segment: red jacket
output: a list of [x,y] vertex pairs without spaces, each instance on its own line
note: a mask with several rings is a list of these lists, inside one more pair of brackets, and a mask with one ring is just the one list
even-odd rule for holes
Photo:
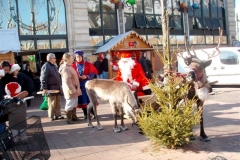
[[[97,69],[94,67],[94,65],[89,62],[83,61],[84,65],[84,68],[83,75],[85,75],[89,78],[87,79],[92,79],[94,76],[95,75],[99,74],[98,73]],[[77,70],[77,66],[78,62],[74,62],[72,66],[73,66],[73,67],[77,73],[79,77],[80,77],[80,76]]]

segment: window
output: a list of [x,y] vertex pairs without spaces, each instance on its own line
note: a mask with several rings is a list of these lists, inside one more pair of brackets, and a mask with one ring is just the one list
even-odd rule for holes
[[49,40],[37,40],[37,49],[40,49],[38,50],[43,49],[50,49],[50,44]]
[[229,51],[221,51],[220,54],[220,59],[221,63],[229,65],[239,64],[239,58],[237,54],[233,52]]
[[156,16],[156,28],[162,28],[161,16],[160,18],[160,16]]
[[173,18],[175,26],[174,28],[177,29],[182,29],[181,21],[181,17],[179,16],[174,16]]
[[51,40],[51,48],[54,49],[61,49],[66,48],[66,40],[64,39],[53,39],[55,40]]
[[[8,0],[4,0],[0,2],[1,13],[0,16],[0,28],[17,28],[19,32],[19,38],[21,42],[21,48],[24,50],[45,49],[50,50],[55,48],[51,48],[50,43],[52,39],[62,39],[63,37],[67,37],[66,21],[65,8],[64,1],[62,0],[14,0],[6,1]],[[61,51],[65,52],[67,50],[66,47]],[[67,40],[65,43],[67,47]]]
[[193,27],[194,21],[193,23],[194,19],[195,18],[189,17],[189,29],[192,30],[193,28]]
[[140,28],[146,27],[145,17],[142,15],[135,15],[134,18],[135,18],[136,26]]
[[196,21],[197,29],[205,29],[205,26],[202,18],[196,18]]
[[131,14],[124,14],[124,18],[125,26],[126,29],[131,28],[133,28],[133,15]]
[[175,28],[175,24],[174,19],[173,17],[169,17],[169,28],[173,28],[171,29]]
[[210,18],[205,18],[204,20],[206,28],[209,29],[213,29],[212,23]]
[[147,27],[151,28],[155,28],[156,26],[156,20],[154,16],[152,15],[148,15],[144,18],[146,19]]
[[213,30],[214,29],[218,29],[220,27],[221,29],[221,27],[220,23],[218,19],[212,19]]

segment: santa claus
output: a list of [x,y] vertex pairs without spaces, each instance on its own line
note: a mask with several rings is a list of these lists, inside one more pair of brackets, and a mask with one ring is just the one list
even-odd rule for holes
[[151,92],[149,85],[150,81],[146,78],[141,66],[138,62],[132,59],[132,53],[130,52],[123,52],[125,53],[121,53],[121,58],[118,62],[118,67],[119,65],[117,77],[114,79],[117,81],[122,81],[127,83],[131,89],[131,90],[136,91],[138,96],[148,95],[152,93]]

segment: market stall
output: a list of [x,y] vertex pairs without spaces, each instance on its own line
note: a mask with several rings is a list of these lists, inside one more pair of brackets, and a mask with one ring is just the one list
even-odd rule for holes
[[13,63],[15,62],[14,57],[14,52],[20,52],[21,49],[18,34],[17,29],[13,28],[14,29],[0,29],[0,62],[4,60],[7,60],[11,62],[9,63]]
[[37,65],[37,62],[40,63],[39,55],[39,51],[33,50],[21,50],[21,45],[19,40],[18,33],[17,29],[13,28],[9,29],[0,29],[0,62],[3,62],[1,61],[6,60],[10,62],[11,64],[16,63],[20,65],[22,69],[24,69],[26,64],[30,64],[30,69],[34,72],[35,72],[39,71],[40,65],[41,64]]
[[130,31],[123,34],[117,36],[112,39],[107,43],[96,50],[95,54],[105,54],[110,55],[109,65],[108,70],[109,79],[111,79],[115,77],[117,73],[117,62],[120,58],[121,53],[127,51],[133,52],[132,53],[132,58],[138,61],[142,52],[146,52],[150,53],[148,58],[151,60],[153,73],[154,73],[155,69],[155,65],[154,60],[156,55],[153,46],[136,32],[134,31]]

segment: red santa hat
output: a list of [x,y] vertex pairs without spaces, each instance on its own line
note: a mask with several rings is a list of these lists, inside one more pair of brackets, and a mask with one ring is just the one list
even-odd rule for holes
[[132,60],[132,53],[130,52],[122,52],[121,55],[121,60]]
[[11,66],[10,73],[10,74],[17,70],[20,70],[21,68],[18,64],[14,64]]
[[21,91],[21,86],[16,82],[11,82],[7,84],[6,83],[5,90],[6,94],[11,96],[12,97],[13,97],[20,93]]
[[0,77],[4,77],[5,75],[5,74],[4,70],[0,69]]

